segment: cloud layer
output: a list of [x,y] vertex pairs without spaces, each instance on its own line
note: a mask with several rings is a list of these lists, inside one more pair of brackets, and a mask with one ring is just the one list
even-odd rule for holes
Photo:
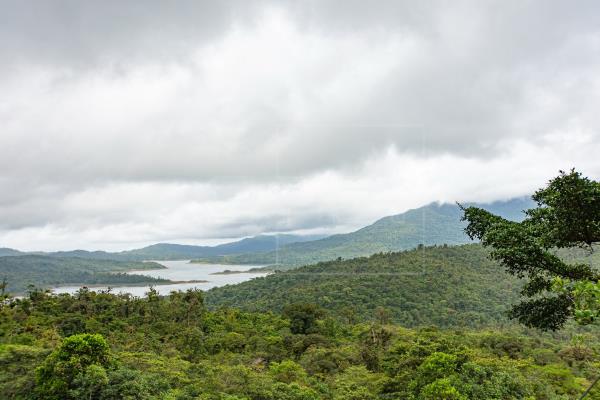
[[163,2],[63,2],[50,5],[7,2],[0,17],[0,240],[0,246],[43,249],[85,247],[123,248],[163,240],[197,243],[273,231],[332,232],[355,228],[381,216],[435,200],[491,200],[529,193],[562,168],[578,167],[593,177],[600,175],[598,152],[600,89],[600,10],[596,2],[522,2],[511,4],[500,2],[380,2],[375,6],[356,1],[272,2],[178,2],[176,7]]

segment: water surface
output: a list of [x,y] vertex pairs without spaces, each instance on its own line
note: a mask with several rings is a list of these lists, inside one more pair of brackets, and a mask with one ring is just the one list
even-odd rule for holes
[[[143,275],[175,281],[182,281],[201,280],[206,282],[181,283],[162,285],[154,285],[154,288],[162,295],[166,295],[173,291],[184,291],[188,289],[195,288],[202,290],[207,290],[214,287],[240,283],[256,277],[262,277],[267,275],[267,273],[248,273],[213,275],[215,273],[226,271],[247,271],[253,268],[262,267],[255,265],[238,265],[204,264],[190,263],[189,260],[179,260],[175,261],[154,261],[166,267],[166,269],[137,271],[131,271],[127,273]],[[149,286],[111,286],[112,292],[117,293],[129,293],[135,296],[143,296],[149,290]],[[52,289],[56,293],[74,293],[82,287],[80,286],[63,286]],[[90,290],[107,290],[107,286],[90,287]]]

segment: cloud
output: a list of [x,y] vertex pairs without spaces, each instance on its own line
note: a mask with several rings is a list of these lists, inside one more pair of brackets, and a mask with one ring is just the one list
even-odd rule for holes
[[557,173],[558,169],[578,165],[584,173],[600,170],[600,163],[594,155],[600,151],[600,144],[582,135],[575,140],[560,138],[548,138],[549,143],[536,147],[522,140],[506,150],[506,157],[485,159],[448,155],[429,157],[401,154],[393,148],[369,159],[354,171],[323,171],[293,181],[269,183],[133,182],[108,183],[46,199],[36,198],[42,212],[38,221],[31,220],[36,214],[20,220],[31,208],[29,203],[19,204],[4,214],[0,213],[0,221],[20,221],[20,226],[0,226],[0,243],[23,249],[51,250],[80,248],[121,250],[163,241],[196,244],[221,242],[228,239],[265,233],[285,232],[330,234],[350,231],[371,223],[382,216],[394,214],[432,202],[478,201],[485,202],[530,194]]
[[50,4],[6,3],[0,21],[0,245],[63,247],[102,245],[120,247],[159,240],[204,240],[274,231],[340,231],[356,227],[383,215],[435,200],[492,199],[531,191],[560,168],[582,167],[592,176],[600,175],[593,151],[599,141],[600,11],[596,2],[567,3],[530,1],[511,4],[496,2],[378,2],[375,6],[356,1],[256,2],[178,2],[176,6],[161,2],[62,2]]

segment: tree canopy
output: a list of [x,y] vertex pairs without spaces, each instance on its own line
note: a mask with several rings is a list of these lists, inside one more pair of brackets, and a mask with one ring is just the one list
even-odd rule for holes
[[473,239],[479,239],[484,246],[491,248],[490,256],[501,263],[511,275],[528,279],[521,293],[525,299],[513,307],[510,314],[527,326],[550,330],[560,329],[573,316],[579,323],[592,323],[598,315],[599,297],[596,288],[600,275],[590,264],[583,261],[570,262],[561,256],[564,249],[582,248],[592,253],[596,243],[600,241],[600,183],[583,176],[580,172],[571,169],[569,173],[562,171],[543,188],[539,189],[532,197],[538,206],[525,211],[526,218],[521,222],[509,221],[475,206],[463,208],[464,218],[468,223],[465,231]]
[[[434,328],[408,329],[375,321],[350,324],[335,320],[312,304],[287,304],[286,315],[274,313],[251,313],[229,308],[210,311],[204,307],[202,292],[192,290],[163,297],[154,294],[141,298],[82,290],[74,295],[54,295],[41,291],[0,303],[0,399],[57,399],[126,400],[140,399],[213,400],[318,400],[459,399],[483,400],[498,399],[571,399],[579,396],[596,376],[600,342],[596,334],[574,335],[568,330],[554,334],[499,329],[474,331],[453,329],[444,331]],[[591,396],[599,397],[600,391],[592,389]]]

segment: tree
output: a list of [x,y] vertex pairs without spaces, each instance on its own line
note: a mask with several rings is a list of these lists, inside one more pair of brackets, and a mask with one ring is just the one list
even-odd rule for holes
[[421,398],[425,400],[466,400],[467,398],[459,393],[459,391],[454,387],[449,379],[445,378],[441,378],[424,387],[421,393]]
[[284,308],[283,315],[290,320],[290,329],[293,334],[304,334],[315,333],[317,330],[317,320],[323,317],[324,313],[317,305],[305,303],[297,303],[295,304],[290,304]]
[[3,300],[8,297],[6,293],[6,289],[8,285],[6,277],[3,277],[2,281],[0,284],[0,300]]
[[109,381],[106,371],[101,365],[93,364],[87,367],[84,371],[76,376],[73,382],[74,388],[69,392],[72,398],[83,399],[88,399],[90,400],[97,397],[98,392],[108,385]]
[[37,392],[40,399],[70,399],[81,398],[84,393],[86,398],[93,398],[93,394],[108,382],[105,369],[111,365],[109,346],[103,336],[98,334],[80,334],[66,337],[60,346],[47,357],[44,362],[36,371],[36,380]]
[[589,306],[590,301],[581,301],[597,293],[591,288],[596,287],[600,276],[587,262],[566,263],[560,256],[561,249],[583,248],[591,253],[595,243],[600,242],[600,183],[584,177],[578,172],[572,170],[568,173],[563,171],[545,187],[535,192],[532,197],[538,207],[525,211],[525,219],[521,222],[509,221],[476,207],[461,207],[464,212],[463,220],[467,221],[466,233],[473,239],[479,239],[484,246],[491,248],[490,256],[501,263],[509,273],[527,280],[521,293],[526,299],[512,308],[510,315],[527,326],[550,330],[556,330],[562,327],[569,318],[574,317],[581,323],[594,322],[594,312],[590,311],[587,319],[581,317],[580,305]]

